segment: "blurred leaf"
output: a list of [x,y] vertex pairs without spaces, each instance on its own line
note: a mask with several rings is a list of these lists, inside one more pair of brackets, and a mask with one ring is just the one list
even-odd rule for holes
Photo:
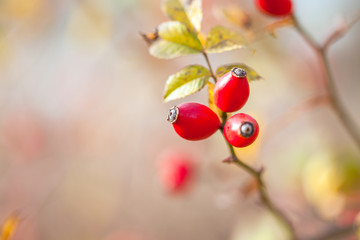
[[348,163],[342,165],[341,167],[343,172],[342,172],[344,180],[340,186],[339,185],[339,190],[346,193],[356,190],[358,190],[360,185],[360,169],[359,165],[353,162],[346,162]]
[[175,21],[169,21],[171,22],[166,22],[159,25],[158,29],[160,37],[165,40],[183,45],[194,49],[200,51],[198,52],[202,51],[202,46],[200,42],[200,41],[195,34],[189,31],[187,27],[183,24],[179,22]]
[[10,240],[15,232],[17,228],[19,221],[20,221],[17,213],[13,213],[7,217],[4,221],[1,227],[1,233],[0,240]]
[[184,24],[188,27],[190,31],[197,33],[200,31],[201,22],[202,20],[202,15],[201,0],[184,1],[176,0],[163,0],[161,7],[163,11],[171,20],[178,21]]
[[215,85],[213,83],[209,82],[207,82],[208,92],[208,98],[209,108],[215,112],[219,117],[221,120],[222,111],[215,105],[213,97],[214,91],[214,89]]
[[245,64],[241,63],[236,63],[234,64],[227,64],[219,67],[216,71],[216,75],[218,78],[220,77],[231,70],[232,68],[236,67],[244,69],[247,73],[247,77],[248,81],[253,81],[262,79],[262,78],[254,69],[250,67]]
[[290,232],[285,228],[281,224],[276,217],[267,212],[263,213],[256,214],[252,220],[253,221],[244,221],[240,222],[236,225],[234,227],[231,239],[236,240],[287,240],[292,239]]
[[340,173],[343,180],[339,187],[339,190],[344,193],[350,193],[359,190],[360,184],[360,165],[356,156],[356,155],[349,151],[342,151],[336,155],[337,159],[341,159],[341,162],[337,162],[338,167],[337,168]]
[[170,76],[167,81],[165,86],[164,95],[164,103],[169,101],[174,100],[188,96],[201,90],[205,85],[207,81],[211,75],[209,71],[204,67],[200,65],[191,65],[186,67],[180,71]]
[[307,158],[306,164],[303,172],[302,181],[305,196],[309,202],[320,215],[327,220],[337,218],[344,208],[345,196],[339,192],[339,187],[343,181],[343,179],[339,166],[336,161],[336,157],[332,151],[327,151],[323,150],[319,151]]
[[246,30],[248,30],[251,28],[252,22],[252,21],[249,15],[242,9],[236,4],[230,4],[226,6],[221,8],[221,12],[223,17],[229,22],[233,24]]
[[202,13],[202,4],[201,0],[191,0],[186,4],[185,5],[185,10],[192,24],[197,32],[200,32],[201,28],[201,23],[203,14]]
[[158,58],[165,59],[169,59],[198,53],[200,52],[189,47],[179,44],[171,42],[164,40],[158,40],[150,46],[149,50],[151,55]]
[[283,19],[282,19],[270,24],[266,26],[265,25],[265,29],[271,36],[276,37],[275,30],[279,29],[277,28],[293,26],[294,24],[293,18],[292,17],[288,17]]
[[163,0],[161,7],[163,11],[171,20],[178,21],[184,24],[192,31],[194,30],[194,28],[188,17],[186,13],[183,5],[181,1],[179,0]]
[[206,51],[210,53],[220,53],[225,51],[229,51],[235,49],[246,47],[247,42],[245,38],[241,35],[224,27],[220,26],[215,26],[217,27],[212,28],[207,37],[206,44]]

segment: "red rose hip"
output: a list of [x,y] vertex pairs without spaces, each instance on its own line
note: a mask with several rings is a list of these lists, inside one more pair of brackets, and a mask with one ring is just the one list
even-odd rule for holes
[[167,150],[162,153],[159,158],[158,173],[159,179],[162,186],[167,193],[178,193],[183,192],[189,189],[193,182],[196,171],[196,165],[191,156],[188,155],[182,151],[176,150]]
[[169,111],[167,121],[171,122],[177,134],[183,138],[189,140],[201,140],[206,138],[210,136],[218,130],[220,126],[220,121],[217,115],[208,107],[204,105],[197,103],[192,102],[188,103],[184,103],[177,106],[172,107]]
[[231,118],[229,118],[224,127],[223,131],[226,139],[232,146],[239,147],[245,147],[251,144],[255,141],[257,137],[259,132],[259,128],[258,124],[255,119],[248,115],[244,113],[234,114]]
[[214,102],[218,108],[225,112],[233,112],[238,110],[244,106],[247,101],[249,97],[249,86],[248,81],[246,77],[246,70],[239,68],[233,68],[231,71],[223,75],[217,82],[214,89]]
[[284,16],[292,14],[292,1],[290,0],[255,0],[256,4],[260,10],[261,10],[268,14],[275,16]]

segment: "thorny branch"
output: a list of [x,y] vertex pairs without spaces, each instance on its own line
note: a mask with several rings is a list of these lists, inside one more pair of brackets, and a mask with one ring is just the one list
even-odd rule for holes
[[[234,163],[254,177],[257,183],[258,187],[258,192],[263,205],[271,212],[288,231],[290,235],[290,240],[297,240],[298,238],[296,235],[295,230],[291,222],[287,217],[272,201],[269,197],[265,184],[263,180],[263,167],[257,170],[239,159],[236,154],[233,146],[225,140],[227,143],[229,150],[231,154],[231,157],[227,159],[226,163]],[[215,83],[217,82],[216,76],[213,72],[209,59],[206,52],[203,52],[207,64]],[[222,120],[222,124],[220,128],[221,133],[223,134],[223,126],[227,120],[228,116],[226,112],[222,112],[221,116]]]

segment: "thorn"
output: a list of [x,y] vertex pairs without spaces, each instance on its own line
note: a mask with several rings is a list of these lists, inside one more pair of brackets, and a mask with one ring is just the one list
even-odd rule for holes
[[222,160],[223,163],[228,163],[229,164],[233,162],[234,161],[232,156],[230,156]]
[[265,168],[262,164],[262,167],[261,165],[258,171],[258,174],[261,175],[262,175],[265,170]]

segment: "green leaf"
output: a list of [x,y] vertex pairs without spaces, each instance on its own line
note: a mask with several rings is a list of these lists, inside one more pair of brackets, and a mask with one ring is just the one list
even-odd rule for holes
[[221,76],[230,71],[231,71],[232,68],[236,67],[244,69],[247,73],[247,77],[248,81],[253,81],[262,79],[262,78],[254,69],[250,67],[245,64],[241,63],[236,63],[234,64],[229,64],[221,66],[216,70],[216,74],[217,78],[221,77]]
[[176,0],[163,0],[161,7],[163,11],[171,20],[178,21],[184,24],[188,27],[190,31],[197,33],[200,32],[200,27],[202,19],[202,15],[201,0],[184,1]]
[[224,27],[220,26],[215,26],[217,27],[212,28],[207,37],[206,44],[206,51],[209,53],[219,53],[232,50],[235,49],[246,47],[247,42],[245,38],[241,35]]
[[180,71],[170,76],[167,81],[165,85],[164,94],[164,102],[167,102],[185,97],[195,93],[201,90],[206,84],[211,75],[209,71],[204,67],[200,65],[191,65],[184,68]]
[[199,51],[189,47],[179,44],[164,40],[161,39],[152,44],[149,49],[150,54],[155,57],[163,59],[170,59],[182,56],[190,55],[199,53]]
[[194,33],[190,32],[186,26],[182,23],[177,21],[172,21],[168,22],[165,22],[159,25],[158,29],[158,33],[161,38],[165,40],[185,46],[191,48],[200,52],[202,51],[202,46],[200,41]]

